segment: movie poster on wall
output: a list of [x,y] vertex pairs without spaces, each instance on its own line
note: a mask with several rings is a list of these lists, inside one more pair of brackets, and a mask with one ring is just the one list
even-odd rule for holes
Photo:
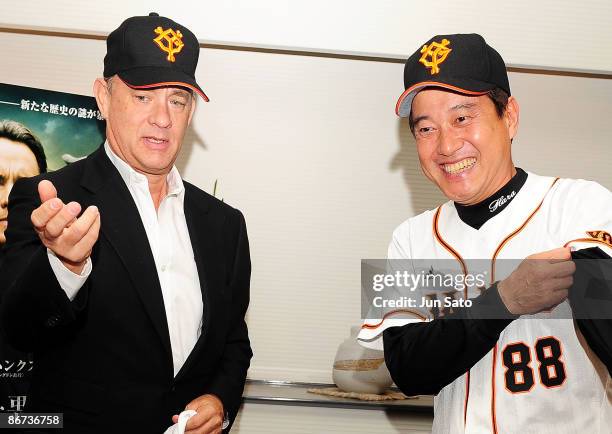
[[[53,171],[86,157],[104,142],[104,124],[94,98],[85,96],[0,83],[0,262],[2,257],[1,250],[5,241],[4,232],[7,226],[8,210],[6,200],[15,181],[25,173],[34,175],[44,171]],[[22,352],[10,346],[0,334],[0,412],[21,412],[27,400],[29,380],[36,363],[30,354]]]

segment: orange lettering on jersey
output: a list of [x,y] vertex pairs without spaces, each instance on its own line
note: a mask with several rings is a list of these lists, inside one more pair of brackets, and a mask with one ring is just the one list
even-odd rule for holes
[[612,247],[612,236],[609,232],[601,230],[597,230],[593,231],[587,231],[586,233],[591,237]]

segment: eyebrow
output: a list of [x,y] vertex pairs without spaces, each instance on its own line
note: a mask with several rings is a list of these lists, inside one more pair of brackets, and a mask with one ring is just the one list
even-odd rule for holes
[[461,103],[450,108],[449,111],[453,111],[461,109],[470,109],[475,107],[476,105],[477,107],[477,103]]
[[[460,103],[450,108],[448,111],[454,111],[462,109],[471,109],[477,106],[477,103]],[[428,115],[423,115],[415,118],[414,117],[412,121],[414,125],[418,124],[421,121],[426,120],[430,118]]]
[[170,95],[173,96],[181,96],[186,98],[192,95],[191,94],[191,93],[185,90],[181,89],[176,89],[172,91]]
[[429,116],[425,115],[424,115],[412,119],[413,124],[415,125],[419,123],[421,121],[429,119]]

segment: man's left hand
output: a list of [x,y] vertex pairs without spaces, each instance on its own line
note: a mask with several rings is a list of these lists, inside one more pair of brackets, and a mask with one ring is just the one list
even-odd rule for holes
[[[198,413],[187,420],[185,434],[221,434],[224,417],[224,408],[222,402],[217,396],[210,394],[206,394],[195,399],[186,406],[185,410],[194,410]],[[174,415],[172,419],[174,424],[178,422],[178,415]]]

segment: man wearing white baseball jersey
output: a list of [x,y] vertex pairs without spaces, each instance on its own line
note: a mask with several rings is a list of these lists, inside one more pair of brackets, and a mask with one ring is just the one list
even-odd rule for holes
[[[439,187],[449,201],[434,209],[408,219],[395,230],[389,249],[388,259],[404,260],[415,274],[428,267],[417,264],[453,263],[462,275],[483,271],[488,272],[487,288],[468,287],[461,298],[471,300],[471,307],[446,308],[419,306],[387,312],[383,317],[367,319],[358,338],[364,346],[384,348],[386,363],[396,384],[408,395],[435,394],[433,432],[438,433],[609,433],[612,425],[612,317],[595,319],[578,318],[571,302],[577,263],[571,257],[612,257],[612,192],[594,182],[540,176],[515,167],[511,155],[511,143],[519,124],[519,104],[512,96],[503,59],[479,34],[434,36],[408,59],[405,69],[405,90],[395,108],[400,117],[408,117],[424,175]],[[506,272],[501,265],[511,260],[522,260]],[[418,287],[415,293],[432,300],[432,293]]]

